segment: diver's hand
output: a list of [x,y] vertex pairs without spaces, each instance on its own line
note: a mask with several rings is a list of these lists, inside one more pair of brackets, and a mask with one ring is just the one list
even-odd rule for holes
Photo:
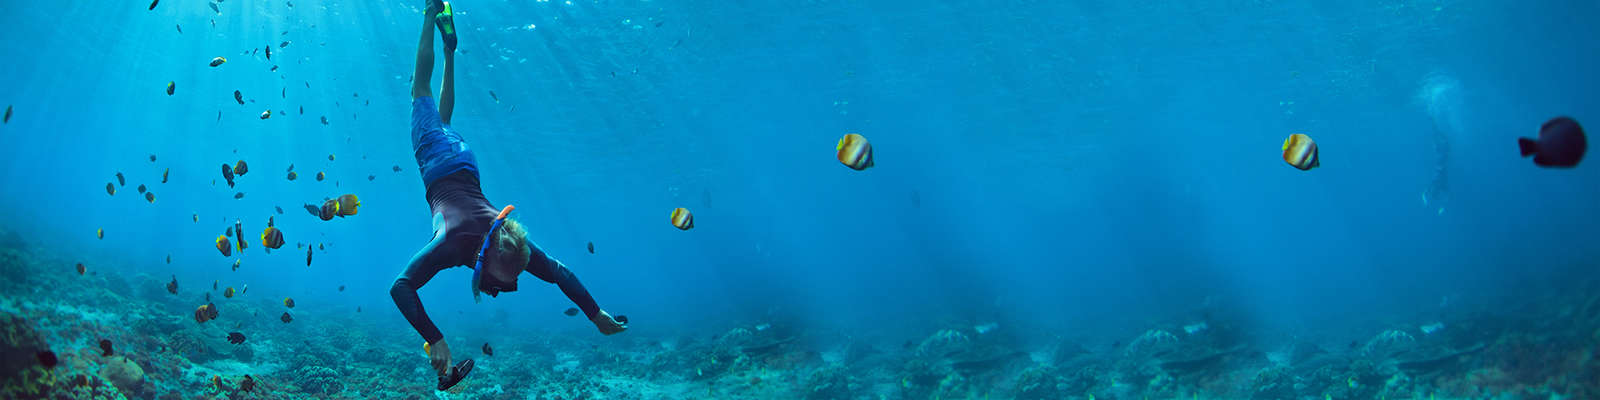
[[429,356],[431,366],[437,371],[439,375],[448,375],[451,365],[451,355],[447,343],[442,339],[430,345]]
[[605,311],[602,310],[590,319],[597,327],[602,334],[609,335],[619,333],[627,329],[626,324],[618,321]]

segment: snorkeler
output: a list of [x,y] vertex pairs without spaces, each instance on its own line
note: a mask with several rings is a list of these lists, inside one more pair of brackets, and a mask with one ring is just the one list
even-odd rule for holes
[[[411,137],[432,215],[433,237],[412,259],[393,284],[390,293],[401,313],[425,340],[424,349],[439,377],[439,389],[444,390],[458,383],[471,370],[471,359],[452,366],[450,350],[442,334],[425,313],[417,291],[441,270],[464,265],[473,266],[472,290],[475,301],[481,292],[492,296],[516,290],[518,273],[526,271],[544,281],[556,284],[606,336],[627,330],[625,317],[614,318],[599,307],[578,279],[559,261],[549,256],[527,238],[524,226],[506,216],[513,207],[495,208],[482,193],[475,156],[450,123],[454,101],[453,58],[456,42],[450,6],[437,0],[428,0],[417,57],[411,94],[413,98]],[[445,38],[444,75],[438,105],[431,96],[430,80],[433,67],[433,31],[436,24]]]

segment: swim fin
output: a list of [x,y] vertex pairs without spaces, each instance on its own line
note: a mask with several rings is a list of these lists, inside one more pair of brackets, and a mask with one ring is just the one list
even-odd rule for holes
[[443,10],[434,16],[436,26],[440,32],[447,50],[452,51],[456,48],[457,42],[456,30],[453,23],[452,5],[448,2],[443,2]]
[[438,377],[439,381],[436,389],[442,391],[450,389],[464,379],[474,367],[474,363],[472,359],[467,359],[458,363],[451,368],[449,375]]

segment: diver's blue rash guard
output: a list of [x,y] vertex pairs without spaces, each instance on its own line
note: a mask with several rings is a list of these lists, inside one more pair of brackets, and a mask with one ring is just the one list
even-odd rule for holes
[[[444,337],[426,314],[416,291],[443,269],[472,264],[493,220],[499,212],[483,197],[475,171],[461,169],[427,184],[427,198],[437,221],[433,239],[412,258],[406,269],[393,283],[390,293],[400,311],[408,321],[428,343],[434,343]],[[542,280],[557,284],[565,295],[591,318],[598,313],[599,309],[592,297],[571,271],[558,261],[550,257],[530,240],[527,244],[530,250],[530,258],[525,270]]]

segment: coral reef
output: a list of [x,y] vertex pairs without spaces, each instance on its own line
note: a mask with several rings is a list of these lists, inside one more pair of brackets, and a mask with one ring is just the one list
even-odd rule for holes
[[[1600,369],[1592,368],[1600,341],[1600,294],[1552,295],[1513,313],[1465,313],[1445,319],[1383,323],[1393,329],[1360,332],[1358,341],[1272,340],[1233,321],[1186,319],[1102,334],[1101,339],[1028,338],[996,323],[951,322],[889,338],[863,339],[851,333],[810,330],[800,327],[736,321],[703,332],[635,333],[610,337],[554,331],[502,333],[485,326],[496,354],[478,356],[471,341],[459,342],[456,355],[478,359],[471,378],[441,393],[412,332],[401,325],[327,316],[328,312],[303,305],[292,325],[277,320],[282,304],[245,295],[215,302],[224,309],[217,320],[197,324],[189,314],[208,292],[198,284],[170,294],[163,287],[168,278],[104,268],[97,274],[42,273],[70,263],[0,246],[0,272],[28,278],[0,282],[0,398],[103,399],[619,399],[694,398],[915,399],[1005,398],[1049,399],[1227,398],[1232,399],[1512,398],[1600,398]],[[51,369],[41,365],[37,353],[53,350],[60,362]],[[30,290],[16,282],[69,289],[52,292]],[[235,330],[250,337],[237,345],[224,339]],[[107,356],[97,344],[101,339],[113,343],[114,354]]]

